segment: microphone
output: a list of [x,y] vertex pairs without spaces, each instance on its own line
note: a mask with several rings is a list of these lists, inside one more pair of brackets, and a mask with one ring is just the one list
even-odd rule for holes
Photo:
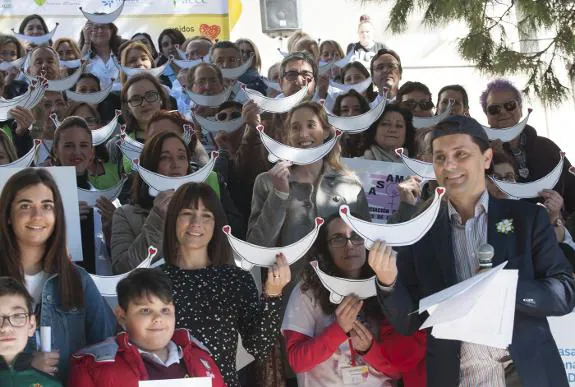
[[479,260],[479,262],[480,270],[484,270],[492,268],[492,261],[494,254],[494,247],[489,244],[482,244],[477,251],[477,256]]

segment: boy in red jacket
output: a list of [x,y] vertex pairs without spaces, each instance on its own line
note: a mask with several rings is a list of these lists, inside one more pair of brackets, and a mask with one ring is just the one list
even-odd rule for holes
[[80,351],[73,356],[68,382],[69,386],[96,387],[138,387],[140,380],[158,380],[194,377],[211,377],[213,387],[221,387],[225,386],[218,368],[207,349],[184,329],[175,330],[175,309],[172,298],[172,284],[163,272],[150,269],[136,269],[118,283],[117,287],[118,305],[115,312],[119,323],[125,331],[116,337]]

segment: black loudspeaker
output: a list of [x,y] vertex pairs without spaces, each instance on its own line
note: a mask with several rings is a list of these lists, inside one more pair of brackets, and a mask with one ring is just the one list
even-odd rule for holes
[[269,33],[286,31],[287,32],[301,29],[300,0],[260,0],[260,4],[262,24],[262,31],[265,33]]

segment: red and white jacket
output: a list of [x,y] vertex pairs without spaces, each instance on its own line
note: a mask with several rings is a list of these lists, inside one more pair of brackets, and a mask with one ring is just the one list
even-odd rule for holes
[[[139,381],[150,379],[138,348],[129,342],[128,334],[124,332],[103,342],[84,349],[73,355],[67,384],[71,386],[94,387],[138,387]],[[200,342],[189,334],[186,329],[177,329],[171,340],[183,350],[183,360],[189,377],[212,377],[212,387],[226,387],[218,368],[206,347]]]

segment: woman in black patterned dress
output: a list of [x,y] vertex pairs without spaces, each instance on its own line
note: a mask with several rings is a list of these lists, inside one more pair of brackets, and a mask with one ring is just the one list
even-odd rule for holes
[[276,264],[270,269],[261,297],[250,273],[235,266],[233,262],[232,251],[222,228],[227,222],[225,214],[216,193],[207,184],[189,183],[180,187],[173,196],[169,205],[165,222],[163,250],[166,263],[163,268],[173,282],[177,326],[189,329],[192,335],[204,343],[210,351],[229,387],[239,386],[235,367],[238,332],[241,336],[243,345],[255,358],[265,358],[269,353],[279,334],[283,287],[290,281],[290,269],[284,256],[279,254]]

